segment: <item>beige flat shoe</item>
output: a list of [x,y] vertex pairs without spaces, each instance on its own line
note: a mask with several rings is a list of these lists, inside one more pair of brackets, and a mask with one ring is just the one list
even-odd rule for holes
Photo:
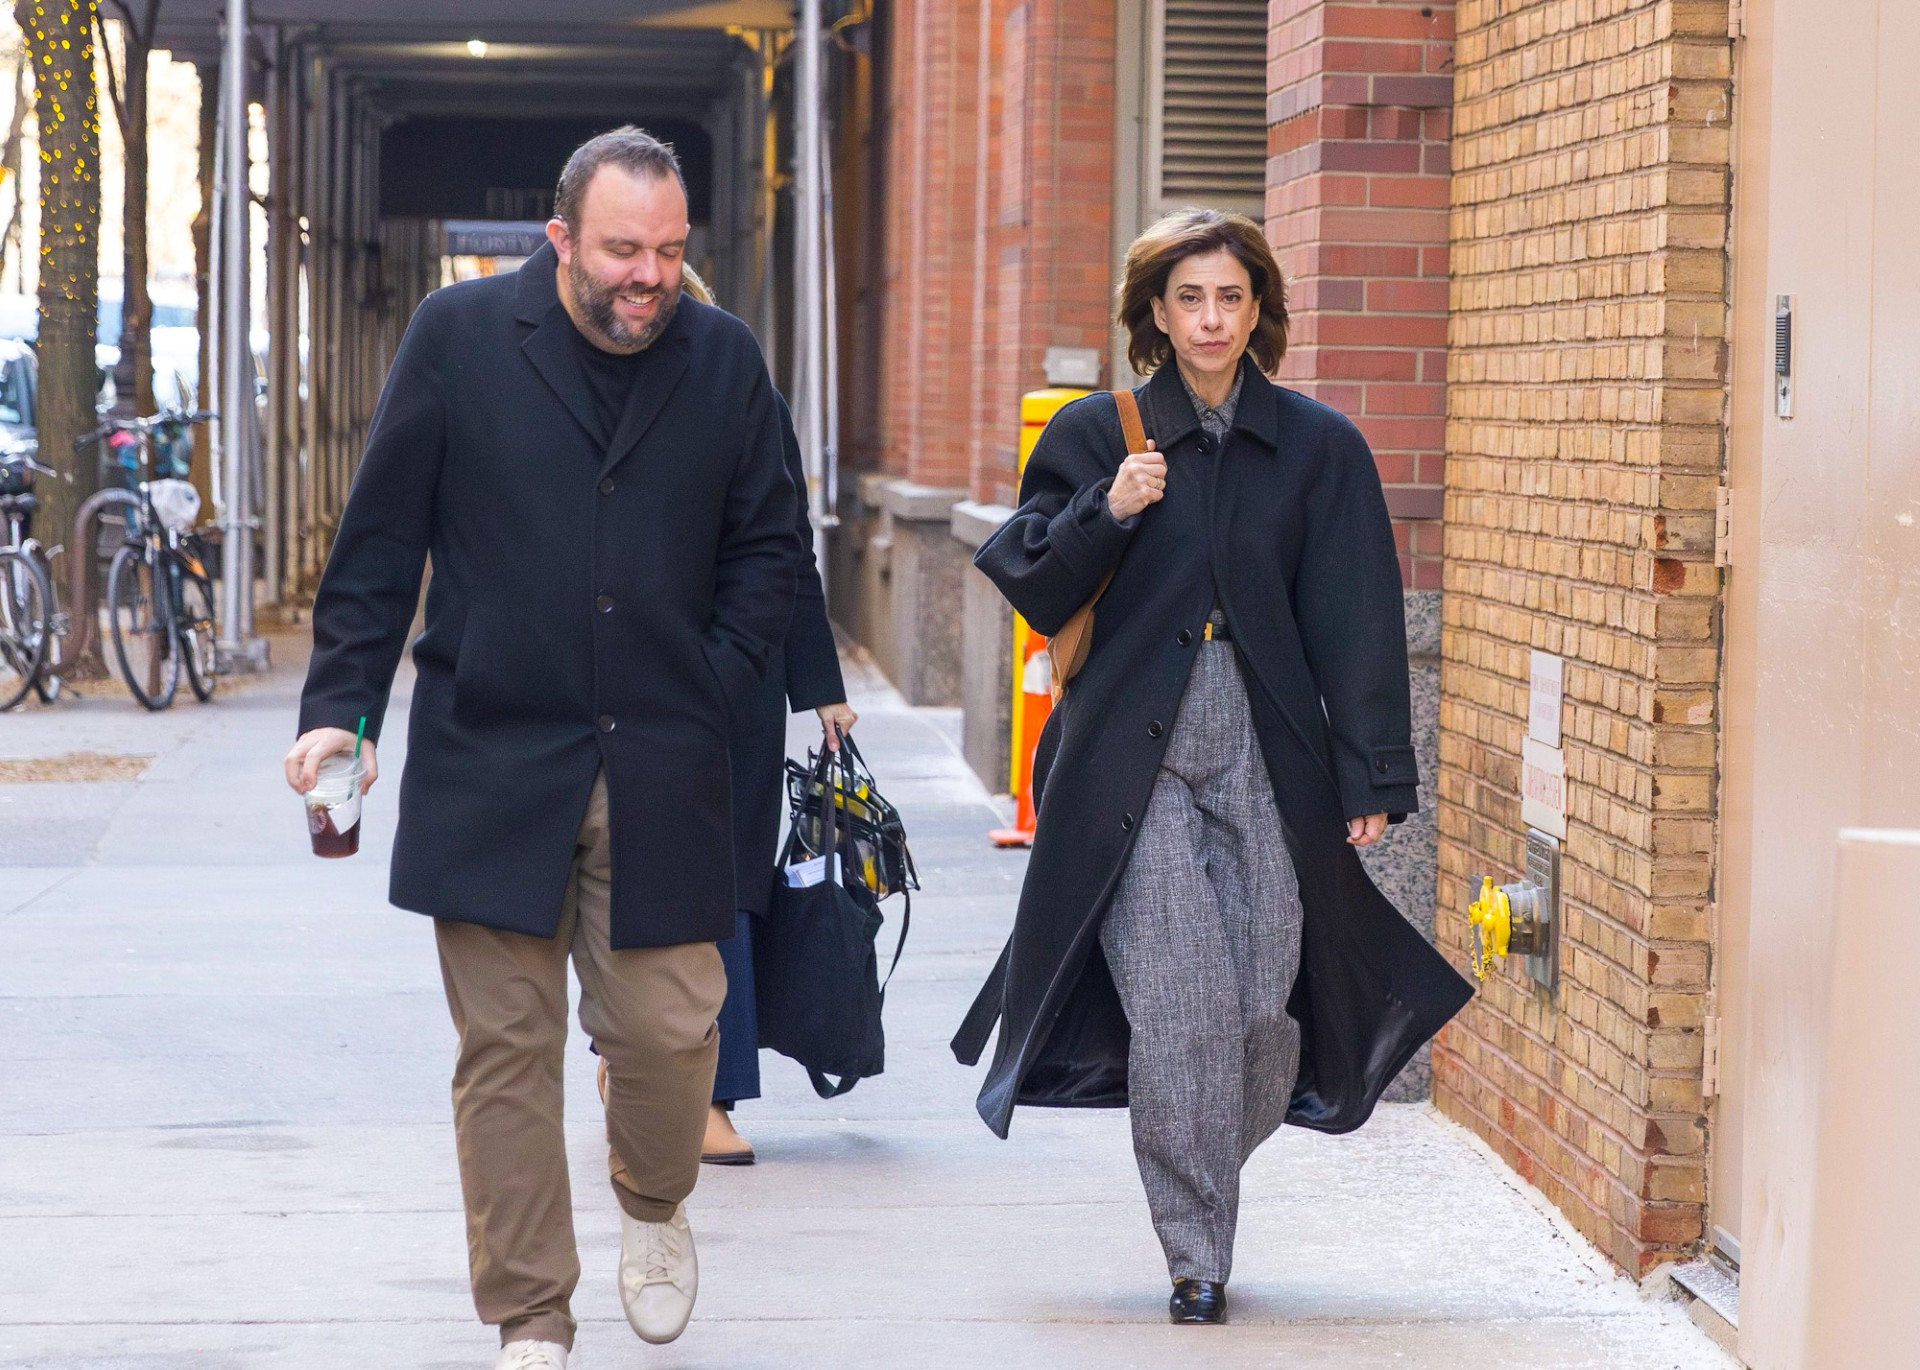
[[722,1166],[743,1166],[755,1164],[756,1158],[753,1146],[734,1129],[728,1111],[714,1104],[709,1111],[701,1158],[703,1164]]

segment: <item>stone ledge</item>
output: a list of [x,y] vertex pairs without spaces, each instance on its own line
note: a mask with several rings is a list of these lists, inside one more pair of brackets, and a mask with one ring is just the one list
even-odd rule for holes
[[1441,622],[1442,592],[1437,590],[1409,590],[1403,592],[1409,657],[1438,657],[1441,649]]
[[969,500],[963,500],[952,507],[950,517],[950,527],[953,537],[971,549],[978,549],[1015,511],[1009,507],[997,504],[985,504]]
[[912,522],[929,522],[948,523],[953,506],[967,498],[967,491],[958,488],[926,486],[903,478],[876,481],[870,488],[863,481],[862,498],[877,495],[877,505],[897,519]]

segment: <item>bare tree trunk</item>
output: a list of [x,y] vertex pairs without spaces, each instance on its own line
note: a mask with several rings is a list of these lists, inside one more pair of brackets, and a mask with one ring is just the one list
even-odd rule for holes
[[13,104],[6,140],[0,151],[0,178],[11,182],[14,190],[14,203],[4,231],[0,233],[0,277],[4,277],[7,253],[18,249],[19,228],[23,213],[22,153],[25,116],[32,97],[29,73],[29,58],[23,46],[12,69]]
[[[198,364],[198,398],[188,401],[210,411],[217,406],[217,380],[212,374],[212,304],[217,284],[212,277],[212,222],[220,65],[217,60],[203,60],[195,63],[200,85],[198,166],[199,170],[200,208],[191,224],[197,290]],[[194,426],[191,479],[201,495],[204,508],[212,509],[211,426],[203,422]]]
[[[94,349],[97,329],[100,201],[100,147],[94,37],[97,0],[16,0],[16,12],[34,74],[41,163],[38,363],[39,367],[38,428],[40,459],[61,477],[41,483],[44,541],[71,543],[71,522],[80,504],[99,487],[99,459],[95,446],[76,454],[73,440],[96,427],[98,380]],[[68,555],[90,555],[89,547],[69,547]]]
[[161,0],[145,0],[142,16],[135,13],[136,0],[110,0],[121,24],[123,60],[117,80],[108,54],[109,88],[122,137],[124,153],[123,299],[119,358],[115,370],[116,413],[125,416],[152,414],[156,410],[151,359],[151,314],[147,220],[148,196],[148,63]]

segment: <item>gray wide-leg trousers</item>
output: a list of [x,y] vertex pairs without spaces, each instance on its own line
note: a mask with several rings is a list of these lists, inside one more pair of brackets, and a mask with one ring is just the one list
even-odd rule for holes
[[1235,649],[1229,642],[1202,641],[1135,845],[1104,922],[1100,941],[1130,1025],[1129,1092],[1133,1141],[1149,1207],[1173,1277],[1225,1281],[1230,1276],[1243,1163],[1284,1121],[1298,1067],[1301,1033],[1285,1007],[1299,967],[1302,914],[1297,882],[1252,722]]

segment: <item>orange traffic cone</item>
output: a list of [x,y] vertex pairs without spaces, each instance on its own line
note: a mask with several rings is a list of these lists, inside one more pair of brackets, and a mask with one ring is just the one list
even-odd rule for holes
[[1017,772],[1014,777],[1017,803],[1015,827],[991,830],[989,838],[998,847],[1031,847],[1036,826],[1036,814],[1033,799],[1033,762],[1039,736],[1053,708],[1051,661],[1046,651],[1047,639],[1029,631],[1021,680],[1020,741]]

